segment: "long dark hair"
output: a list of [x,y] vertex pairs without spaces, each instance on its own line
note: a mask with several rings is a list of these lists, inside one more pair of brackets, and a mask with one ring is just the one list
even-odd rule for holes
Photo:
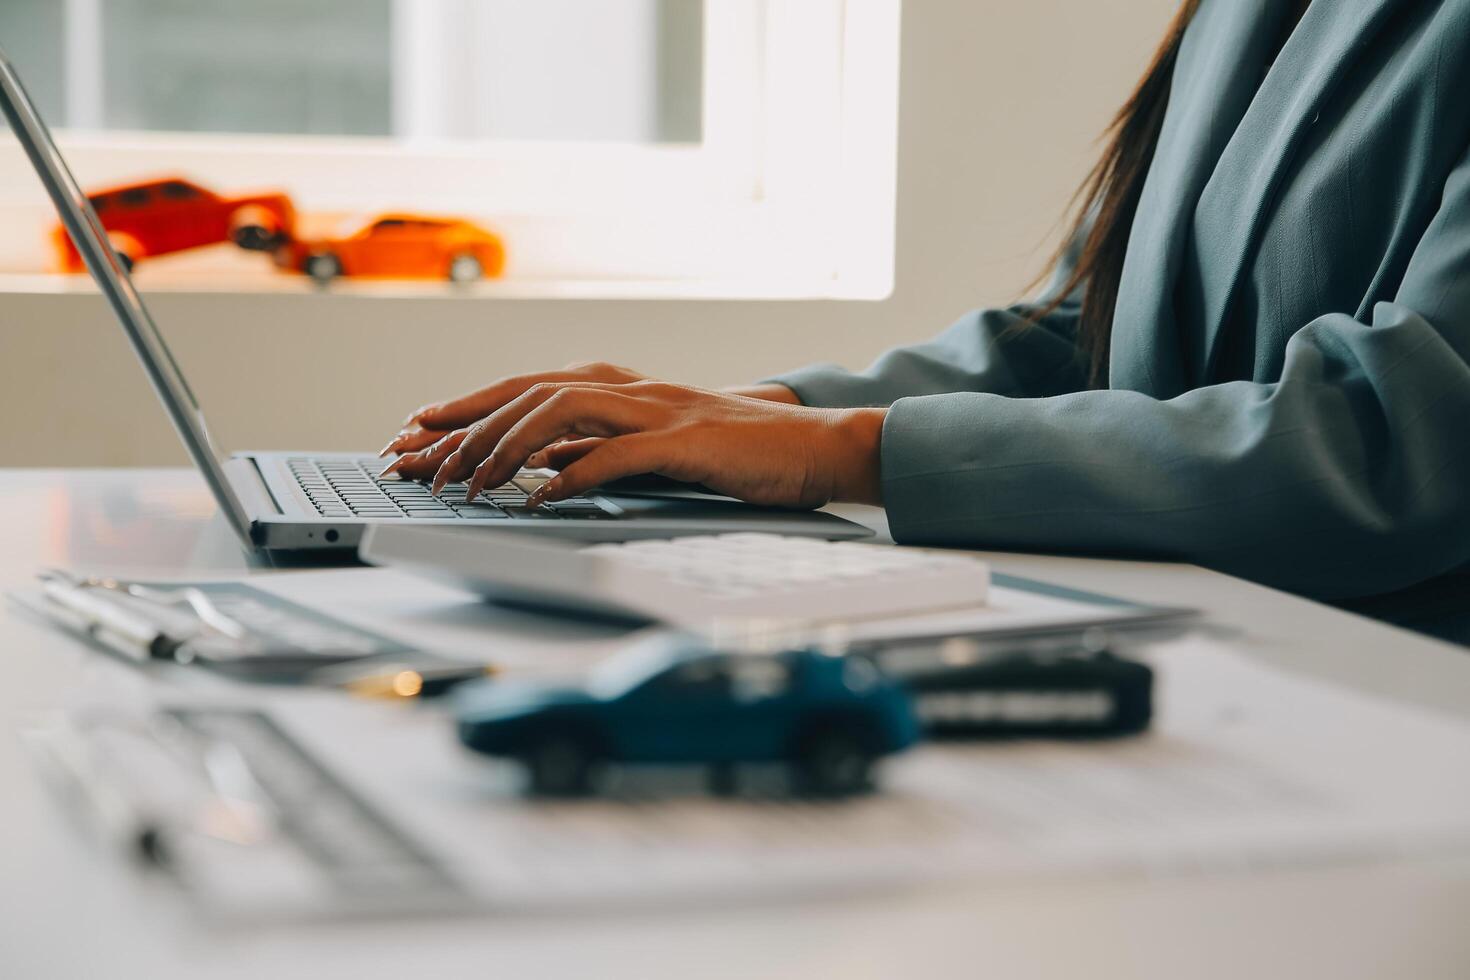
[[1061,249],[1049,264],[1054,267],[1068,247],[1093,220],[1071,274],[1047,305],[1032,315],[1037,321],[1055,309],[1080,286],[1084,287],[1076,343],[1089,364],[1090,380],[1095,387],[1105,385],[1114,313],[1127,243],[1145,179],[1160,135],[1177,56],[1185,29],[1197,10],[1200,0],[1184,0],[1140,83],[1105,131],[1107,146],[1074,197],[1075,216]]

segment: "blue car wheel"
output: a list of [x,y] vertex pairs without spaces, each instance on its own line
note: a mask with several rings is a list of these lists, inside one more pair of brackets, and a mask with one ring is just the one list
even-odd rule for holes
[[833,725],[812,729],[799,740],[793,762],[793,773],[799,791],[815,796],[840,796],[856,794],[869,790],[872,785],[872,768],[875,756],[862,737],[849,727]]
[[548,735],[533,739],[524,752],[522,759],[528,773],[532,792],[550,796],[572,796],[588,794],[592,787],[593,776],[598,760],[592,746],[584,739],[565,734],[561,735]]
[[739,789],[739,780],[736,765],[729,763],[714,763],[707,770],[707,784],[709,792],[713,795],[726,797],[735,795]]

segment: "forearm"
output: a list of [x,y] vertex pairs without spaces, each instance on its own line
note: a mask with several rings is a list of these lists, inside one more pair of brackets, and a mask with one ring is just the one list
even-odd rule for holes
[[836,502],[864,503],[879,506],[883,505],[881,469],[882,434],[888,408],[860,408],[856,409],[833,410],[832,439],[837,462],[831,499]]
[[1122,389],[1025,400],[969,393],[902,400],[890,408],[882,438],[883,495],[893,536],[902,543],[1128,554],[1186,560],[1296,591],[1333,598],[1387,591],[1448,570],[1470,559],[1470,510],[1462,500],[1470,475],[1461,419],[1470,416],[1470,367],[1425,320],[1404,308],[1382,304],[1371,328],[1336,314],[1303,329],[1290,346],[1281,379],[1273,383],[1234,382],[1201,388],[1166,402]]
[[783,384],[777,383],[760,384],[727,388],[731,393],[766,401],[795,405],[804,404],[792,389]]
[[[882,505],[881,456],[881,439],[887,408],[855,408],[851,409],[825,409],[813,414],[828,420],[819,429],[822,438],[812,441],[813,451],[826,457],[811,462],[811,471],[823,473],[830,484],[818,495],[831,501]],[[727,388],[730,393],[762,401],[801,406],[801,401],[791,389],[779,383]]]
[[850,371],[832,364],[809,366],[765,381],[762,390],[776,383],[792,391],[803,404],[831,408],[887,406],[900,398],[961,391],[984,392],[1015,397],[1039,397],[1082,389],[1087,381],[1074,339],[1075,307],[1064,307],[1034,323],[1028,319],[1028,307],[970,312],[929,342],[890,349],[863,371]]
[[[814,469],[829,473],[832,485],[824,495],[833,501],[882,505],[881,457],[881,439],[887,408],[825,409],[829,420],[821,450],[830,457]],[[782,384],[772,383],[726,389],[731,393],[766,401],[799,406],[803,404],[794,391]]]

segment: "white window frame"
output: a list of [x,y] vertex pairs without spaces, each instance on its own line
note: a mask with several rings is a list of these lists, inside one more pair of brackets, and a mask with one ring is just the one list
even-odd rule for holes
[[[404,139],[60,131],[57,137],[82,182],[95,185],[167,168],[227,191],[275,184],[289,189],[303,209],[347,215],[393,209],[462,214],[483,220],[506,237],[511,258],[506,281],[485,287],[509,295],[537,283],[555,293],[883,299],[893,285],[898,67],[899,0],[708,0],[705,7],[703,141],[698,145],[519,141],[449,142],[419,132]],[[35,208],[36,200],[0,189],[0,207]],[[0,188],[17,186],[4,172],[23,163],[0,164]]]

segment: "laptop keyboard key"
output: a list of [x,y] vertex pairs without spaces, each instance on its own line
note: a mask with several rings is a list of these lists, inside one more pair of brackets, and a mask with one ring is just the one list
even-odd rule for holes
[[319,514],[328,518],[448,520],[553,520],[557,519],[604,520],[612,517],[591,500],[580,497],[528,511],[526,489],[535,487],[549,476],[544,472],[523,472],[513,481],[484,491],[472,501],[465,498],[466,482],[449,483],[439,497],[432,494],[427,483],[404,479],[377,479],[375,466],[350,459],[313,460],[305,457],[288,459],[289,471]]

